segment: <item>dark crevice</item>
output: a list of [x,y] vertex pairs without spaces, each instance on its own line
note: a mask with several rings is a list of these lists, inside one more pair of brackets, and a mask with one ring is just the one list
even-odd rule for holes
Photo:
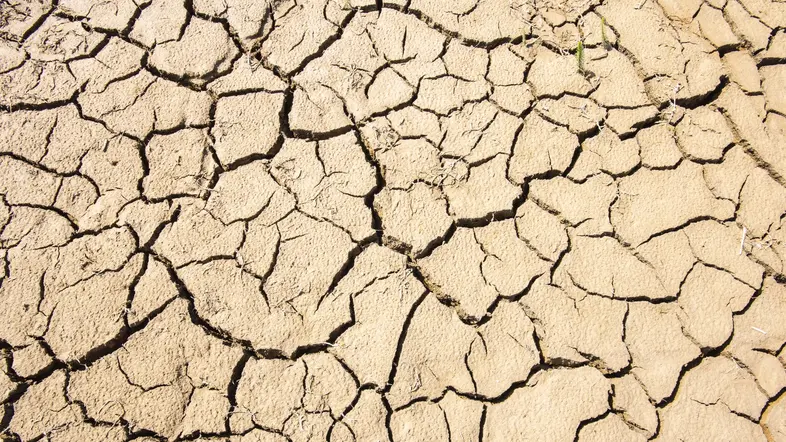
[[[398,370],[398,366],[409,329],[411,323],[417,310],[424,300],[429,296],[429,292],[425,292],[413,303],[403,323],[401,332],[398,338],[395,353],[393,359],[392,364],[387,383],[381,392],[385,393],[389,392],[394,382]],[[389,408],[389,403],[385,402],[386,406]]]
[[244,368],[252,355],[248,351],[244,351],[243,355],[235,366],[233,370],[228,384],[227,397],[229,404],[229,412],[227,415],[225,422],[225,430],[227,434],[232,434],[231,421],[231,417],[236,410],[237,404],[237,391]]

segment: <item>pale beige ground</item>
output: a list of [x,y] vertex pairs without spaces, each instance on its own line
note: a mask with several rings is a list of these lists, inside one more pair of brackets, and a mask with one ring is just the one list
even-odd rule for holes
[[[779,0],[82,0],[0,0],[0,439],[15,441],[453,441],[786,441],[786,2]],[[584,43],[583,73],[575,59],[579,40]]]

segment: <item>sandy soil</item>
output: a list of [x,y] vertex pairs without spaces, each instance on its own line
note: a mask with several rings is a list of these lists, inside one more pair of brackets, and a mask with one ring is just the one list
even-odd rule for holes
[[781,0],[267,0],[1,0],[0,16],[0,439],[11,441],[454,441],[786,441],[786,3]]

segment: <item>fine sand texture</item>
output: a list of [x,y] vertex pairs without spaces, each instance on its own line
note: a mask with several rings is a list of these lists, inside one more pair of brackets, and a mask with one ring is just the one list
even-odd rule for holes
[[1,441],[432,442],[786,441],[786,1],[771,0],[0,0],[0,437]]

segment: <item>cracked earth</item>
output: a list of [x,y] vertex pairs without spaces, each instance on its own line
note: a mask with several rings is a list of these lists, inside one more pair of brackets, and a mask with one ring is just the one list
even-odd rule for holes
[[786,441],[786,3],[781,0],[101,0],[0,0],[0,439],[10,441],[380,441]]

